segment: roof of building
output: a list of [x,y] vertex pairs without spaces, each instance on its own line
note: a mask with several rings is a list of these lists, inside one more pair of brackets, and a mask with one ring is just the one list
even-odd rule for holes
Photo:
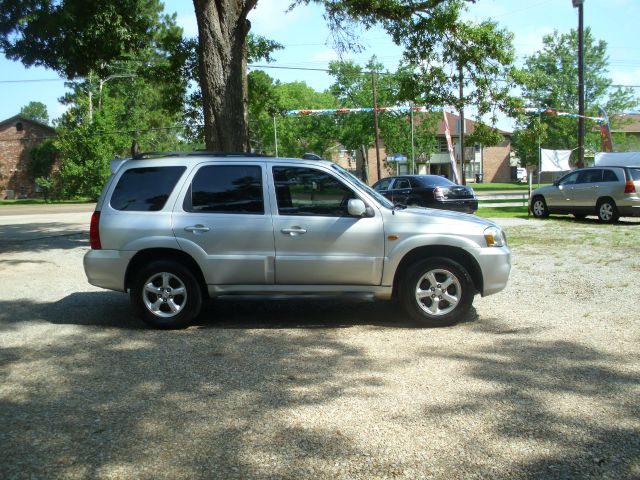
[[0,127],[6,124],[16,122],[31,123],[40,127],[48,130],[52,132],[52,133],[56,133],[56,130],[50,126],[40,122],[18,114],[4,120],[0,121]]
[[[452,113],[446,112],[447,119],[451,136],[459,136],[459,121],[460,117],[457,115]],[[465,118],[465,134],[470,134],[474,132],[475,126],[478,122]],[[444,119],[441,117],[438,121],[437,130],[436,135],[440,136],[445,135]],[[511,136],[513,132],[510,132],[495,128],[497,131],[503,135],[507,136]]]
[[615,115],[611,115],[612,125],[612,132],[623,133],[640,133],[640,113],[631,113],[633,114]]

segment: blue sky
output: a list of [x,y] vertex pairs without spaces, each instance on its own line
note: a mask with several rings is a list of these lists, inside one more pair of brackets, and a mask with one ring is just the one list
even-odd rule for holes
[[[286,48],[276,53],[274,66],[318,69],[326,68],[329,61],[339,58],[331,45],[331,36],[322,17],[322,10],[316,6],[299,7],[286,14],[288,0],[259,0],[257,8],[251,13],[252,31],[279,42]],[[519,61],[541,48],[543,36],[556,30],[565,33],[578,25],[577,9],[573,8],[571,0],[478,0],[476,4],[471,4],[467,16],[480,20],[491,18],[515,34],[514,43]],[[615,84],[640,86],[640,0],[585,0],[584,14],[585,26],[591,27],[595,37],[607,41],[610,62],[609,73]],[[65,108],[56,101],[65,92],[64,83],[55,72],[41,68],[26,69],[21,64],[0,57],[0,82],[2,94],[0,105],[0,120],[18,114],[21,107],[33,100],[46,103],[51,119],[59,116]],[[364,65],[373,54],[391,71],[395,70],[401,57],[401,52],[382,31],[374,30],[362,33],[362,42],[367,51],[344,57]],[[325,73],[312,71],[267,69],[268,74],[283,81],[304,81],[317,90],[325,89],[332,81]],[[177,12],[179,22],[187,35],[195,36],[197,32],[193,3],[187,0],[165,0],[166,12]],[[510,122],[502,118],[498,126],[509,129]],[[635,88],[636,93],[640,96],[640,88]]]

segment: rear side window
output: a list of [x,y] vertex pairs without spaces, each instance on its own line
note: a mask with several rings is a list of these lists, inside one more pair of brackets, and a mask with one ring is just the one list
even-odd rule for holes
[[628,169],[631,179],[634,181],[640,181],[640,168],[630,168]]
[[128,211],[158,211],[162,209],[180,177],[187,168],[182,166],[169,166],[167,167],[135,168],[125,171],[118,181],[110,201],[111,207],[117,210]]
[[203,167],[196,173],[183,204],[184,210],[190,212],[256,214],[264,214],[264,204],[262,174],[261,166],[241,165],[213,165]]
[[603,171],[603,182],[617,182],[619,181],[617,176],[614,171],[606,169],[604,170]]

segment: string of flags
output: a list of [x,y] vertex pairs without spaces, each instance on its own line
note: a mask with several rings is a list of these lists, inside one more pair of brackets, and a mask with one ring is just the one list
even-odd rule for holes
[[592,120],[599,124],[604,124],[608,123],[608,117],[604,117],[582,116],[578,114],[559,111],[555,109],[539,107],[523,107],[516,109],[527,113],[533,113],[538,114],[540,113],[549,114],[561,117],[581,118]]
[[376,111],[379,112],[398,113],[421,112],[435,112],[443,110],[441,109],[435,109],[424,106],[393,106],[389,107],[379,107],[375,108],[371,107],[351,108],[323,109],[308,109],[290,110],[284,113],[289,116],[297,115],[304,116],[329,115],[355,113],[367,113]]

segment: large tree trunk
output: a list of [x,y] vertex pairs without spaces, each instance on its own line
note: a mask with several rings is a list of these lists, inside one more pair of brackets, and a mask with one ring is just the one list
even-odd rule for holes
[[249,151],[247,111],[248,96],[247,91],[247,48],[246,43],[249,30],[247,14],[256,4],[258,0],[193,0],[197,19],[199,34],[199,44],[200,84],[202,93],[205,125],[205,141],[207,150],[227,152],[245,152]]

